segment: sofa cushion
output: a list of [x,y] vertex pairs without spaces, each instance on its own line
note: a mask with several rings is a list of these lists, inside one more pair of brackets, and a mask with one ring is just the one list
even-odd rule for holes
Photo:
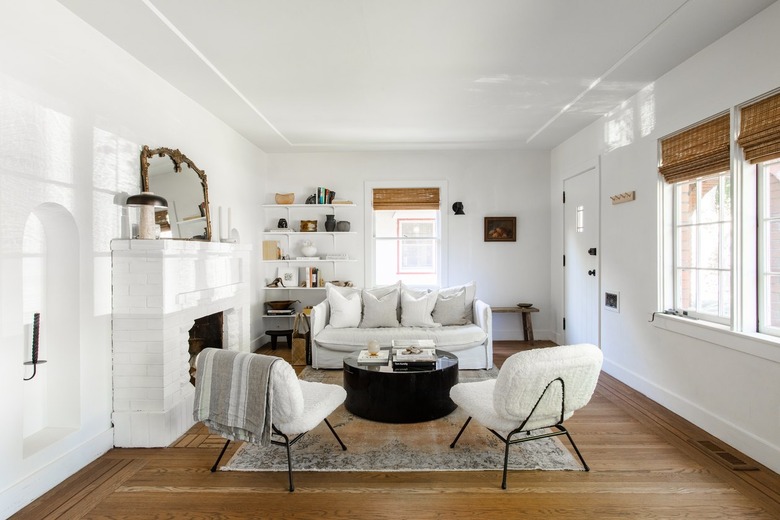
[[466,300],[466,295],[465,288],[461,288],[457,292],[447,295],[439,293],[437,299],[432,315],[434,322],[444,325],[461,325],[469,323],[465,316]]
[[363,309],[363,315],[362,320],[359,325],[362,328],[398,327],[399,325],[397,314],[398,298],[398,290],[397,286],[393,286],[391,290],[386,291],[385,288],[362,291]]
[[[433,312],[434,321],[446,325],[465,324],[472,323],[473,311],[473,305],[476,295],[476,283],[472,281],[467,284],[449,287],[439,290],[439,298]],[[463,306],[459,318],[457,315],[457,304],[462,300]],[[463,299],[460,300],[460,294],[463,294]]]
[[350,352],[366,348],[367,342],[372,339],[378,340],[382,347],[390,347],[393,340],[400,341],[426,339],[433,340],[437,347],[454,353],[483,344],[487,338],[486,331],[474,324],[458,326],[429,327],[425,328],[417,327],[377,328],[373,329],[357,328],[334,328],[328,325],[316,335],[316,341],[319,346],[331,350],[346,352]]
[[327,298],[330,308],[330,325],[336,328],[357,327],[360,323],[361,319],[362,307],[361,295],[359,291],[355,290],[349,291],[342,291],[338,288],[330,284],[326,288]]
[[401,325],[405,327],[437,327],[442,325],[435,323],[432,316],[432,312],[437,301],[438,291],[426,292],[422,293],[408,290],[406,287],[402,287],[401,294]]

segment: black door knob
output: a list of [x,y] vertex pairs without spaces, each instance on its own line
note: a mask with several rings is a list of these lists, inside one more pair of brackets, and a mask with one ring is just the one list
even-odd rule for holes
[[593,276],[597,275],[596,274],[596,270],[594,269],[588,271],[588,275]]

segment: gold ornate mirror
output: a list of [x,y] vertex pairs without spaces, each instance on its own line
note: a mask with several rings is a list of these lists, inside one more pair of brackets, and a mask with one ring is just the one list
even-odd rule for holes
[[[177,149],[161,148],[151,149],[147,146],[143,146],[140,159],[141,165],[142,187],[144,192],[152,192],[165,198],[168,202],[168,209],[158,210],[155,214],[156,224],[160,225],[162,238],[210,241],[212,235],[208,195],[207,175],[186,156]],[[182,170],[182,164],[186,165],[188,169]]]

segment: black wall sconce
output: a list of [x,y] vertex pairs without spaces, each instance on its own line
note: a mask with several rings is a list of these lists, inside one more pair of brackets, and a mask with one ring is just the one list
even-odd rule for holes
[[463,210],[463,203],[458,201],[458,202],[453,203],[452,208],[454,212],[455,215],[465,215],[464,211]]
[[23,378],[25,382],[34,378],[37,372],[37,365],[40,364],[46,363],[46,360],[38,360],[39,341],[40,313],[35,313],[33,322],[32,345],[32,360],[28,362],[24,362],[24,365],[33,365],[33,374],[28,378]]

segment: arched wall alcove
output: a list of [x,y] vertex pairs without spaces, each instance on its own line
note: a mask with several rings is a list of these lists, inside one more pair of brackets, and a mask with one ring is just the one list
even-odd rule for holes
[[[79,429],[80,425],[80,380],[79,316],[80,296],[79,269],[79,241],[76,223],[69,211],[59,204],[45,203],[35,208],[25,223],[22,247],[22,304],[25,339],[23,360],[31,361],[34,313],[40,313],[39,358],[48,362],[38,365],[35,376],[23,384],[23,456],[27,457]],[[25,365],[24,378],[32,377],[33,367]]]

